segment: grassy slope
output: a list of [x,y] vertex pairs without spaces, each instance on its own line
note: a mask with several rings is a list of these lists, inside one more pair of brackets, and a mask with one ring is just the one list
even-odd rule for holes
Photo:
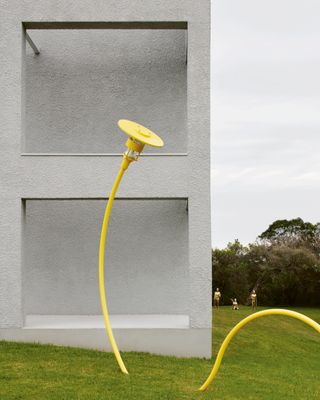
[[[284,399],[307,400],[320,399],[320,337],[315,331],[298,321],[284,317],[267,317],[256,321],[242,330],[231,344],[226,354],[217,378],[205,394],[194,391],[210,372],[212,361],[197,359],[180,359],[150,355],[141,353],[125,353],[124,358],[130,373],[129,377],[119,373],[112,354],[80,349],[0,342],[0,399],[42,399],[106,399],[110,400],[179,399],[218,399],[222,400],[253,399]],[[235,323],[250,313],[249,308],[242,308],[238,313],[224,307],[218,313],[214,313],[213,344],[214,356],[226,334]],[[299,311],[320,322],[320,309],[294,309]]]

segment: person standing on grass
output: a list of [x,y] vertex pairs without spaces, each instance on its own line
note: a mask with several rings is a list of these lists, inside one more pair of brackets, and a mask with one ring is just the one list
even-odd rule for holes
[[239,306],[236,298],[232,299],[231,298],[232,304],[232,310],[239,310]]
[[219,309],[220,301],[221,297],[221,293],[219,289],[220,288],[216,288],[215,292],[214,293],[214,307],[217,309]]
[[257,307],[257,295],[255,290],[253,290],[250,296],[251,300],[251,304],[253,312],[254,311],[256,311]]

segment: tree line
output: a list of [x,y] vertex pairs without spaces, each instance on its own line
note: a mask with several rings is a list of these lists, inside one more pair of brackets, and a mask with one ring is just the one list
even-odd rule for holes
[[259,304],[267,306],[320,306],[320,223],[313,224],[309,222],[305,222],[300,218],[290,220],[278,220],[274,222],[260,235],[254,243],[247,245],[243,245],[237,240],[228,244],[226,248],[212,250],[213,292],[218,286],[222,294],[222,304],[230,304],[230,299],[236,297],[241,304],[250,304],[250,294],[253,289],[257,291]]

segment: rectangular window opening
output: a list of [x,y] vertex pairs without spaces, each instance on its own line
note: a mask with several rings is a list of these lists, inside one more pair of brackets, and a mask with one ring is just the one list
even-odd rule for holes
[[[117,154],[124,152],[126,136],[117,128],[117,121],[122,118],[134,120],[152,129],[164,139],[166,145],[161,149],[157,149],[157,153],[187,153],[187,23],[182,22],[24,22],[23,25],[32,42],[41,53],[37,56],[34,49],[26,43],[24,55],[23,122],[22,153],[66,154],[75,153]],[[145,152],[155,152],[152,148],[146,147]]]

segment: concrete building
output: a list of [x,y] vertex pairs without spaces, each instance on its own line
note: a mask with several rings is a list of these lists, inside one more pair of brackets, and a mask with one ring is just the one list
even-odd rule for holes
[[112,215],[106,261],[106,289],[112,324],[120,349],[126,351],[144,351],[182,356],[211,356],[211,291],[209,85],[210,0],[168,0],[154,2],[142,0],[72,1],[21,1],[1,1],[0,26],[0,132],[0,203],[0,339],[61,344],[110,350],[102,319],[98,288],[98,248],[100,231],[106,200],[120,164],[126,138],[116,125],[119,118],[131,119],[151,128],[166,141],[162,150],[146,148],[140,159],[129,168],[120,187]]

